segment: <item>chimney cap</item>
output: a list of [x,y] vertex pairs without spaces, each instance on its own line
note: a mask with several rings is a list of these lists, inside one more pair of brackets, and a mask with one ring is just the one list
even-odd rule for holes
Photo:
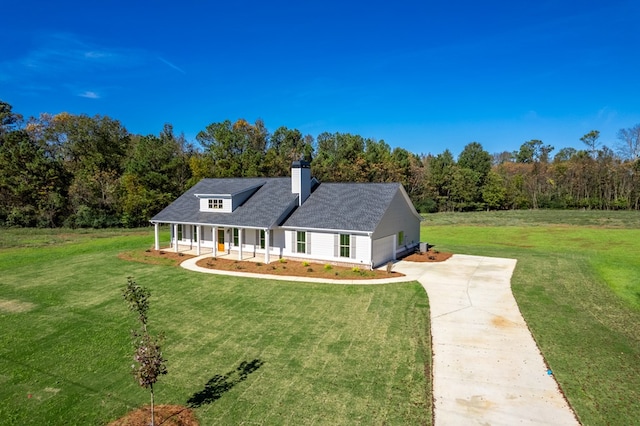
[[302,160],[298,160],[300,161],[293,161],[291,167],[294,168],[310,168],[310,163],[306,161]]

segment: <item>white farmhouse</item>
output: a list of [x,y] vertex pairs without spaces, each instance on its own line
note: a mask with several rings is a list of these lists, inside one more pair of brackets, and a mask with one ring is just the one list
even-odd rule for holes
[[374,268],[415,249],[420,244],[420,218],[401,183],[320,183],[311,176],[309,162],[297,161],[292,164],[291,178],[235,178],[203,179],[150,220],[155,226],[155,248],[159,249],[159,224],[169,224],[171,231],[171,245],[177,252],[181,245],[196,249],[199,255],[203,248],[210,250],[213,256],[232,255],[241,260],[259,255],[268,263],[281,257],[292,258],[316,262],[355,265]]

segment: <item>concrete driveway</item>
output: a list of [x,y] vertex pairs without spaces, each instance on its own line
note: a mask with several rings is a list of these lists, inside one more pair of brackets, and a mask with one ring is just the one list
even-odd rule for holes
[[510,280],[517,260],[460,255],[455,255],[444,263],[421,263],[399,262],[394,269],[416,278],[427,291],[431,313],[435,425],[578,425],[575,415],[562,395],[554,378],[549,372],[520,312],[511,291]]

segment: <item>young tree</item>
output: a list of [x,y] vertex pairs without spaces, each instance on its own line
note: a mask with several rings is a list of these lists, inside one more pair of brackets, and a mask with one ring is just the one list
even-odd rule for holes
[[130,310],[137,313],[141,327],[140,331],[132,331],[133,340],[136,348],[134,358],[135,364],[132,365],[132,372],[141,387],[150,388],[151,400],[151,425],[155,426],[154,399],[154,391],[153,386],[157,381],[159,376],[167,373],[165,362],[161,351],[162,335],[152,336],[148,331],[147,327],[149,303],[150,294],[149,290],[136,284],[132,277],[128,277],[127,285],[123,291],[123,298],[128,305]]

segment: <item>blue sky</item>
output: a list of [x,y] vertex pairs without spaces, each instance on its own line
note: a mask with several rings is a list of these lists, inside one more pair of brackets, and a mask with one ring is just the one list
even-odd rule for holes
[[477,141],[490,153],[516,150],[526,140],[539,139],[556,147],[583,147],[578,138],[594,129],[601,131],[601,143],[614,147],[618,130],[640,123],[640,2],[634,0],[586,1],[469,1],[425,2],[400,0],[356,2],[327,0],[319,1],[171,1],[47,2],[26,0],[4,4],[0,18],[0,98],[24,116],[63,112],[107,115],[118,120],[132,133],[158,134],[166,122],[191,140],[210,123],[244,118],[252,122],[261,117],[270,131],[284,125],[315,137],[322,131],[356,133],[419,153],[440,153],[447,148],[457,155],[468,142]]

